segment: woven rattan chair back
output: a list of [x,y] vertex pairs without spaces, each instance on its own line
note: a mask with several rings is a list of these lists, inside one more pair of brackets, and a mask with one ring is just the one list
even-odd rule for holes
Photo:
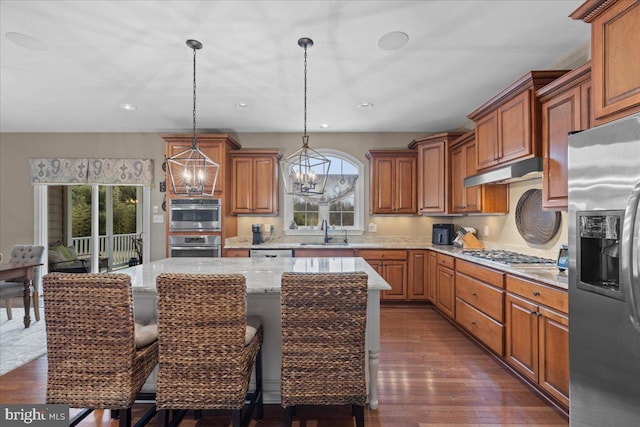
[[47,404],[66,404],[72,407],[122,409],[131,407],[138,392],[157,363],[157,341],[138,350],[135,344],[132,290],[129,276],[124,274],[75,274],[53,273],[43,277],[43,286],[46,297],[46,324],[48,361]]
[[237,274],[178,274],[166,273],[158,276],[156,281],[158,297],[159,364],[156,400],[158,409],[224,409],[241,410],[244,404],[254,363],[262,341],[262,328],[258,329],[257,338],[245,346],[246,320],[246,289],[244,276]]
[[367,274],[362,272],[349,273],[283,273],[281,295],[282,335],[281,402],[284,408],[299,405],[339,405],[350,404],[362,407],[366,399],[365,370],[365,338],[367,295]]

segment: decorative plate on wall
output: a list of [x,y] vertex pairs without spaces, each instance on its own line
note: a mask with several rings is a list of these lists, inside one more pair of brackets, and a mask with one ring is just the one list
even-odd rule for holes
[[536,244],[540,244],[545,243],[552,239],[560,228],[561,216],[559,212],[545,211],[542,210],[542,191],[538,189],[533,189],[525,192],[520,198],[517,204],[515,216],[515,220],[518,231],[523,238],[528,242]]

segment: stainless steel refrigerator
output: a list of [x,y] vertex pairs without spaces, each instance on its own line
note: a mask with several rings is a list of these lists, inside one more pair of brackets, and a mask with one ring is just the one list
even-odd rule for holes
[[640,426],[640,214],[639,210],[640,186],[640,114],[602,125],[570,136],[568,157],[569,167],[569,303],[570,369],[570,426]]

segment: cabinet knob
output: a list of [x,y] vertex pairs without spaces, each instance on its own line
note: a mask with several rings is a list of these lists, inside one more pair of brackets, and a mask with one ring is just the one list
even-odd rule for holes
[[530,311],[530,315],[536,315],[539,313],[536,311]]
[[536,296],[540,296],[540,292],[536,291],[533,291],[533,295]]
[[471,323],[474,327],[475,326],[477,325],[476,321],[472,321]]
[[472,292],[471,295],[475,297],[476,295],[477,297],[477,293],[476,292]]

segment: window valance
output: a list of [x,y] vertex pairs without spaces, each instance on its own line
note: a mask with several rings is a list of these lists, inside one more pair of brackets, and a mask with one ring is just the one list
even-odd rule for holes
[[52,159],[40,158],[38,159],[30,159],[30,180],[32,184],[89,184],[112,185],[132,185],[153,187],[153,159]]

